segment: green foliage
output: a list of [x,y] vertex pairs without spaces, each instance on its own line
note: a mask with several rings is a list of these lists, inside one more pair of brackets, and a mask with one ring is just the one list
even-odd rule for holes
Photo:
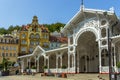
[[60,32],[60,28],[65,26],[65,24],[58,22],[57,23],[51,24],[44,24],[44,26],[46,26],[49,30],[51,32],[57,31]]
[[12,31],[16,30],[20,30],[21,26],[15,25],[17,26],[11,26],[13,25],[9,26],[9,28],[7,29],[4,28],[0,28],[0,34],[10,34]]
[[7,34],[7,30],[6,29],[2,27],[1,29],[0,27],[0,34]]
[[120,62],[118,62],[117,65],[118,68],[120,68]]
[[0,64],[0,70],[3,70],[3,64]]
[[43,66],[43,69],[47,69],[47,66]]
[[34,66],[32,66],[32,69],[36,69],[36,67]]
[[27,69],[29,69],[28,65],[26,68]]
[[[65,26],[65,24],[64,23],[56,22],[58,23],[48,24],[42,24],[47,27],[50,32],[52,32],[56,31],[60,32],[60,28]],[[11,34],[12,31],[17,30],[19,31],[21,28],[21,26],[17,25],[16,26],[10,25],[8,29],[2,28],[4,27],[0,28],[0,34]]]
[[2,64],[5,72],[6,71],[8,70],[8,60],[7,59],[3,57]]
[[66,69],[67,68],[65,64],[64,66],[63,64],[62,69]]

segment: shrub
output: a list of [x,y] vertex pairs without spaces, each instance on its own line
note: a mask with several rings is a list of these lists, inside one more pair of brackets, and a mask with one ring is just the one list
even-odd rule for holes
[[68,68],[64,65],[63,64],[62,69],[65,69]]
[[118,62],[117,65],[118,68],[120,68],[120,62]]
[[43,66],[43,69],[47,69],[47,66]]
[[26,69],[29,69],[29,67],[26,67]]
[[34,66],[32,66],[32,69],[36,69],[36,67]]

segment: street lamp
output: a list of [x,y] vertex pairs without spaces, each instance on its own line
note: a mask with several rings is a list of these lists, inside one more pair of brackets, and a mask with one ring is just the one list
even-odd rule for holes
[[111,41],[110,37],[109,28],[107,29],[108,37],[108,48],[109,60],[109,80],[112,80],[112,71],[111,58]]

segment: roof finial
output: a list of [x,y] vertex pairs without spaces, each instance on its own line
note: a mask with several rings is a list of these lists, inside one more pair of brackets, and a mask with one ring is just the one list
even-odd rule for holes
[[83,0],[81,0],[81,5],[83,5]]
[[81,4],[80,9],[83,10],[84,6],[84,2],[85,1],[81,0]]

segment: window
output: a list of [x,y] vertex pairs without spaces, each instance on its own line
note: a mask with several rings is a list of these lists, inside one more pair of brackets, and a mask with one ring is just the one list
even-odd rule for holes
[[39,42],[36,42],[36,45],[39,45]]
[[34,41],[30,41],[30,45],[34,45]]
[[8,57],[8,53],[6,53],[6,57]]
[[4,53],[2,53],[3,58],[4,57]]
[[24,34],[22,34],[22,38],[25,38],[27,36]]
[[34,38],[34,34],[31,34],[30,37],[32,40]]
[[33,52],[33,48],[31,47],[30,49],[30,53],[32,53]]
[[48,47],[48,43],[44,43],[44,45],[43,43],[44,47]]
[[14,53],[14,57],[16,57],[16,53]]
[[10,53],[10,58],[12,55],[12,53]]
[[8,50],[8,46],[6,46],[6,50]]
[[16,47],[14,47],[14,50],[16,50]]
[[4,50],[4,46],[3,45],[2,50]]
[[36,38],[39,39],[40,38],[39,34],[36,34]]
[[12,50],[12,47],[10,45],[10,50]]
[[21,44],[26,44],[26,40],[22,40]]
[[27,50],[27,48],[26,47],[22,47],[21,50],[23,52]]

